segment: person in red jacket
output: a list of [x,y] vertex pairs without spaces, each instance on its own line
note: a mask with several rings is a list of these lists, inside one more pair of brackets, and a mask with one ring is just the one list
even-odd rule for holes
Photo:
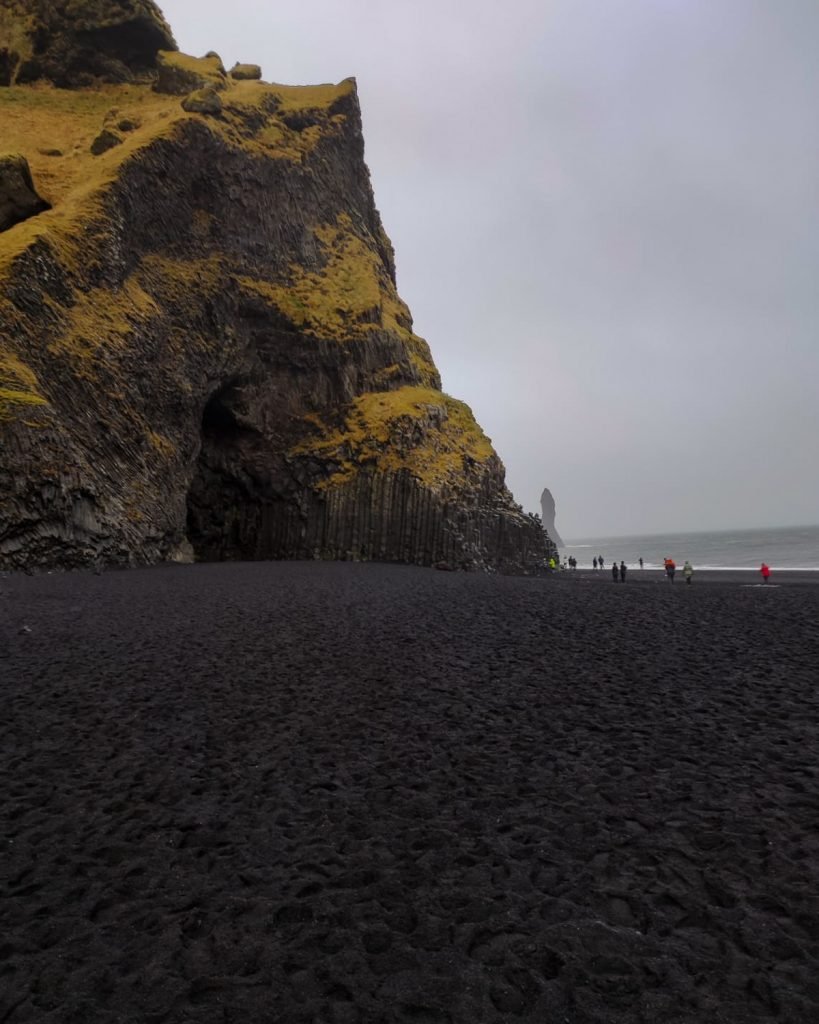
[[763,582],[767,584],[770,574],[770,568],[764,561],[761,565],[760,571],[763,578]]
[[667,576],[672,584],[674,581],[674,576],[676,569],[676,564],[672,558],[669,557],[665,559],[665,569]]

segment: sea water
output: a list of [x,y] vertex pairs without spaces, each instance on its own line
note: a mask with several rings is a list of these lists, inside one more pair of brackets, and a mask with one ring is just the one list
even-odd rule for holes
[[639,567],[639,558],[643,557],[645,569],[662,568],[666,557],[672,557],[680,569],[687,558],[696,569],[757,570],[763,561],[773,569],[819,570],[819,526],[708,532],[700,532],[572,539],[560,551],[561,557],[575,556],[580,568],[590,568],[594,557],[602,556],[607,567],[614,561],[625,561],[629,567]]

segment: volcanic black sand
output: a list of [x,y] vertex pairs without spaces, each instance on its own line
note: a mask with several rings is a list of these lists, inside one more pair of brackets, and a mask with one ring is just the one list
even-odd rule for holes
[[0,1022],[328,1022],[458,1022],[678,1022],[819,1021],[819,589],[781,576],[779,588],[744,586],[755,578],[662,582],[656,573],[615,585],[605,573],[509,579],[375,565],[287,563],[181,567],[126,572],[0,577],[0,786]]

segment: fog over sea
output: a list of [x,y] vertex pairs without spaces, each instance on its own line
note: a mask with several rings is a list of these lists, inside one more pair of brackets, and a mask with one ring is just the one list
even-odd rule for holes
[[764,560],[773,569],[819,570],[819,526],[705,532],[677,533],[615,537],[596,537],[567,540],[565,546],[560,549],[561,557],[575,556],[580,568],[591,568],[593,557],[602,556],[607,566],[614,560],[625,561],[628,566],[639,567],[638,558],[643,557],[645,568],[662,568],[664,558],[671,556],[680,568],[687,558],[696,569],[733,570],[756,570]]

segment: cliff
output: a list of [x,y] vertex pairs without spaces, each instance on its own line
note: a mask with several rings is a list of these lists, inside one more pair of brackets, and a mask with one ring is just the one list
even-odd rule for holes
[[535,520],[517,506],[505,486],[503,465],[467,407],[444,393],[427,344],[414,333],[410,313],[396,291],[393,251],[377,212],[364,159],[360,112],[354,80],[312,88],[265,84],[245,65],[227,74],[215,53],[199,60],[179,53],[157,8],[145,0],[70,2],[38,32],[36,22],[55,5],[15,0],[0,19],[0,47],[11,84],[0,88],[0,137],[14,183],[0,187],[15,194],[10,226],[0,232],[0,567],[146,563],[175,558],[360,558],[521,571],[540,563],[549,548]]

